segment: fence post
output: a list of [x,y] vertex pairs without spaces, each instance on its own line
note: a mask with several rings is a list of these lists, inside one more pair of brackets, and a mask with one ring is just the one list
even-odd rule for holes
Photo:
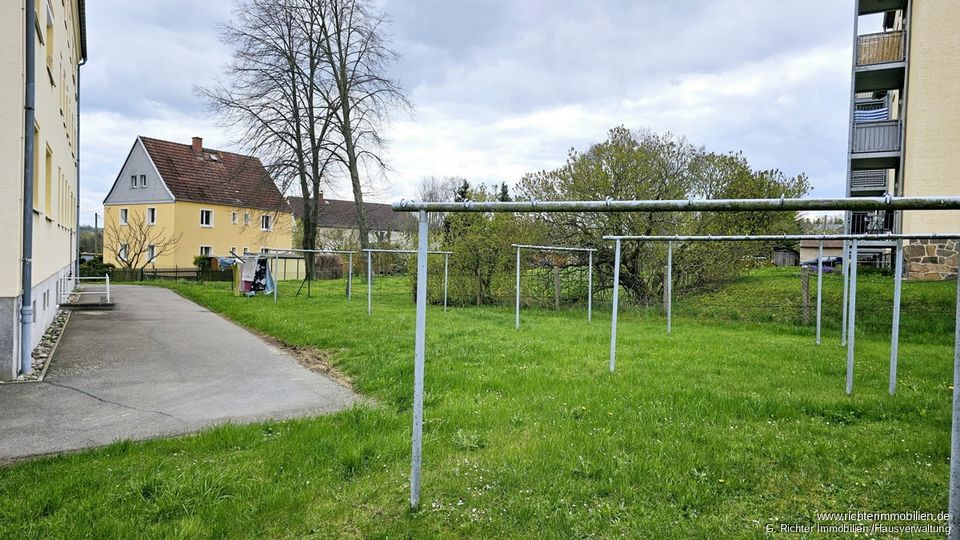
[[853,239],[850,251],[849,304],[847,321],[848,325],[847,332],[847,359],[846,392],[848,395],[852,394],[853,388],[855,341],[856,292],[858,241]]
[[449,254],[444,254],[444,311],[447,312],[448,294],[448,272]]
[[105,276],[106,283],[106,287],[107,303],[111,303],[110,284],[110,277],[109,273],[106,273]]
[[610,360],[609,368],[611,373],[615,371],[616,357],[617,322],[618,316],[619,281],[620,271],[621,249],[621,242],[618,238],[615,242],[615,252],[613,288],[613,300],[611,329]]
[[953,539],[960,537],[960,272],[958,272],[957,287],[957,299],[955,321],[955,340],[952,403],[952,419],[951,442],[949,494],[949,521],[948,525],[949,537]]
[[821,331],[822,309],[822,286],[823,268],[822,264],[823,254],[823,241],[820,241],[818,248],[818,265],[817,288],[817,303],[816,326],[816,344],[821,345]]
[[372,315],[372,252],[367,251],[367,284],[368,316]]
[[412,508],[416,508],[420,501],[421,468],[422,456],[422,437],[424,382],[425,340],[428,254],[428,232],[427,212],[419,211],[419,235],[417,265],[417,290],[416,315],[414,379],[412,449],[411,478],[410,487],[410,502]]
[[520,323],[520,283],[521,285],[520,276],[520,254],[521,248],[517,246],[516,263],[516,274],[515,297],[515,328],[519,329]]
[[903,240],[898,240],[895,250],[895,258],[896,256],[895,266],[892,332],[891,339],[891,351],[889,377],[889,391],[890,395],[894,395],[896,390],[898,359],[900,316],[903,266],[902,262],[903,258],[902,254],[903,244]]
[[844,240],[842,251],[842,266],[843,286],[842,311],[841,334],[841,346],[846,344],[848,310],[849,280],[849,270],[850,266],[849,247],[848,241]]
[[352,252],[348,254],[348,270],[347,293],[348,301],[352,301],[352,288],[353,266],[353,254]]

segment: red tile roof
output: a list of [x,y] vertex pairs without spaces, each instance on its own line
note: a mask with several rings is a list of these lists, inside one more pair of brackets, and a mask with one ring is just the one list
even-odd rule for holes
[[[414,230],[416,225],[412,220],[409,213],[393,211],[390,204],[364,202],[364,210],[368,228],[375,231],[392,231],[409,232]],[[357,227],[356,212],[356,203],[352,200],[322,199],[319,204],[317,220],[317,228],[338,228],[353,229]],[[303,199],[299,197],[287,197],[288,201],[296,218],[302,220],[303,212]]]
[[236,207],[287,212],[292,211],[282,194],[258,158],[214,149],[203,148],[200,156],[195,153],[191,145],[171,142],[141,136],[140,140],[156,166],[165,184],[177,200],[207,203]]

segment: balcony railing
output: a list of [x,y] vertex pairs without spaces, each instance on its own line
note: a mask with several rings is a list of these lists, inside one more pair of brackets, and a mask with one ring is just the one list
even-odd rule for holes
[[895,152],[900,151],[900,128],[898,119],[874,122],[858,123],[854,125],[853,153],[872,153]]
[[905,57],[904,46],[904,34],[903,30],[899,30],[858,36],[858,54],[857,65],[862,66],[903,61]]
[[851,191],[886,191],[888,186],[888,174],[886,170],[854,170],[851,176]]
[[881,234],[893,232],[894,216],[894,212],[890,211],[874,211],[870,212],[853,212],[852,215],[850,234]]

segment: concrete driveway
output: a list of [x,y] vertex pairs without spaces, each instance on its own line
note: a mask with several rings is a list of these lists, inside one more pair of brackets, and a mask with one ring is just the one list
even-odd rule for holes
[[0,384],[0,461],[104,445],[120,439],[139,439],[191,432],[226,421],[241,422],[322,414],[348,407],[359,398],[347,388],[300,365],[296,359],[240,327],[164,288],[115,285],[110,291],[117,308],[112,311],[75,311],[71,316],[43,383]]

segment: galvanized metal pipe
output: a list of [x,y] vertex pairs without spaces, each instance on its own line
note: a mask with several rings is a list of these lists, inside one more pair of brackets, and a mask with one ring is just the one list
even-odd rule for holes
[[445,313],[447,311],[448,297],[448,276],[449,258],[449,254],[444,255],[444,302],[443,304]]
[[33,308],[32,285],[33,233],[33,210],[38,201],[33,201],[34,175],[39,173],[34,170],[34,156],[39,154],[38,142],[35,138],[36,79],[36,58],[35,51],[37,38],[36,20],[37,10],[27,3],[24,10],[24,115],[23,132],[24,142],[22,186],[23,190],[22,200],[21,261],[21,272],[20,331],[20,355],[17,374],[27,375],[31,374]]
[[352,288],[353,266],[353,251],[348,256],[348,270],[347,293],[348,301],[352,301]]
[[111,303],[110,281],[110,277],[109,273],[105,274],[106,287],[107,303]]
[[372,316],[372,251],[367,250],[367,284],[368,316]]
[[666,327],[667,335],[671,335],[672,329],[672,257],[673,259],[672,241],[668,241],[667,248],[667,265],[666,288],[667,297],[666,300]]
[[273,294],[274,303],[277,304],[278,300],[278,283],[277,278],[278,260],[278,256],[276,255],[273,257],[272,264],[273,267],[271,272],[274,283],[274,287]]
[[515,244],[511,244],[511,247],[527,249],[531,249],[545,251],[559,251],[582,252],[589,252],[591,253],[597,251],[595,248],[568,247],[564,246],[549,246],[533,245]]
[[806,234],[756,235],[612,235],[602,236],[603,240],[645,241],[649,242],[692,241],[706,242],[713,241],[789,241],[812,240],[816,241],[837,240],[886,241],[893,241],[903,239],[955,239],[960,238],[960,232],[947,234],[939,233],[896,234],[820,234],[816,235]]
[[593,250],[588,253],[588,323],[592,323],[592,288],[593,278],[592,280],[593,272]]
[[[411,254],[417,254],[421,253],[417,250],[393,249],[364,249],[360,251],[370,253],[388,253]],[[427,254],[429,255],[442,254],[447,255],[451,255],[454,253],[451,251],[427,250]]]
[[895,265],[893,306],[893,315],[891,341],[891,350],[889,376],[889,391],[890,395],[894,395],[896,390],[898,359],[900,320],[903,264],[903,254],[902,256],[903,245],[902,241],[898,241],[895,253],[896,260]]
[[849,247],[849,242],[845,240],[843,243],[842,258],[843,291],[842,310],[841,337],[841,346],[846,345],[847,333],[847,323],[849,308],[849,270],[850,266]]
[[415,348],[412,442],[412,460],[411,467],[410,500],[411,508],[419,507],[420,497],[422,454],[422,438],[425,356],[426,302],[427,301],[428,239],[429,229],[426,211],[420,211],[419,216],[417,272]]
[[849,396],[853,391],[855,343],[856,296],[858,244],[858,240],[853,240],[851,245],[850,264],[849,307],[847,337],[847,359],[846,382],[846,392]]
[[821,240],[818,247],[818,263],[817,292],[817,304],[816,327],[816,344],[821,345],[821,331],[822,309],[822,289],[823,267],[823,243]]
[[616,350],[617,330],[620,268],[621,254],[621,240],[615,240],[615,253],[613,287],[613,301],[611,325],[610,360],[609,369],[611,373],[615,371],[616,361]]
[[952,413],[949,494],[949,538],[954,539],[960,538],[960,272],[958,272],[955,323],[955,338]]
[[520,267],[521,249],[517,246],[516,261],[516,274],[515,297],[515,328],[519,330],[520,320]]
[[609,199],[602,201],[535,201],[489,202],[466,201],[462,202],[423,202],[403,200],[392,204],[393,211],[468,212],[527,212],[531,213],[552,212],[639,212],[750,211],[818,211],[843,210],[960,210],[960,197],[899,197],[883,196],[877,197],[817,198],[729,199],[649,200],[620,201]]

